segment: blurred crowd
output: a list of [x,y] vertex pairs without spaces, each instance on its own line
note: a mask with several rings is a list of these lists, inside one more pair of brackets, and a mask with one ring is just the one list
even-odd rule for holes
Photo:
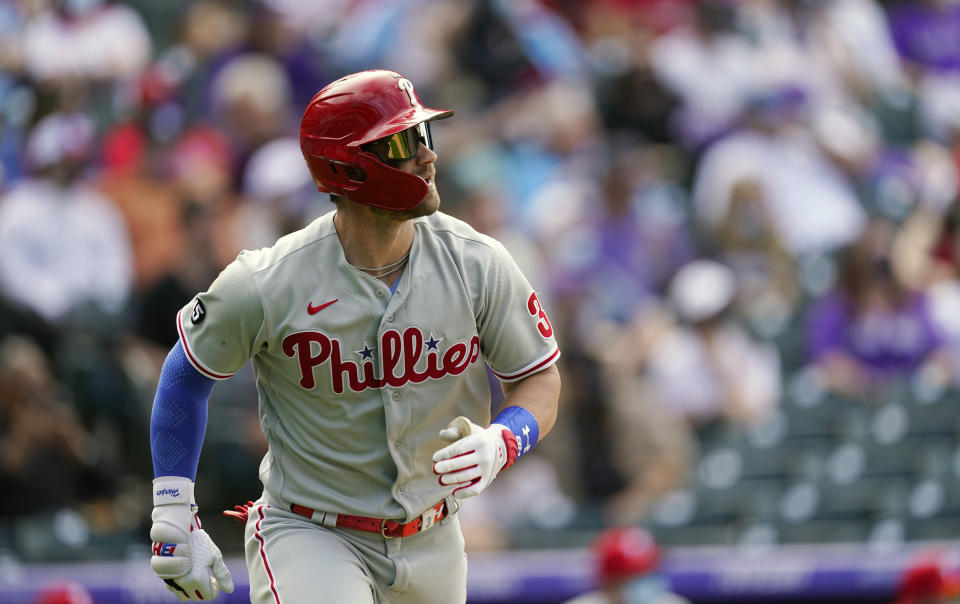
[[[514,524],[559,528],[587,508],[608,524],[641,522],[663,494],[685,483],[701,440],[713,430],[754,425],[778,407],[788,378],[802,370],[822,389],[869,404],[897,387],[935,397],[959,382],[960,309],[960,3],[949,0],[410,0],[167,0],[12,0],[0,3],[0,490],[11,495],[0,508],[0,553],[27,559],[114,556],[145,541],[150,502],[149,415],[160,365],[176,338],[175,313],[243,249],[261,247],[333,208],[314,186],[298,149],[297,128],[303,107],[317,90],[340,75],[367,68],[392,68],[413,80],[424,103],[458,112],[434,128],[443,209],[504,242],[537,288],[561,342],[564,389],[556,432],[463,512],[471,547],[508,547]],[[264,448],[250,369],[214,389],[196,492],[205,518],[259,494],[257,467]],[[217,538],[224,550],[241,550],[236,539]]]

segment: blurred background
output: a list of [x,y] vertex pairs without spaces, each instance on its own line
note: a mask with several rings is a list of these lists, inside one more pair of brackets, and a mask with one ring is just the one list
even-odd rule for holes
[[[596,540],[612,527],[643,527],[660,549],[665,584],[693,602],[893,601],[911,579],[933,595],[899,602],[949,602],[960,563],[960,154],[960,2],[949,0],[320,0],[129,0],[2,0],[0,4],[0,494],[0,602],[40,602],[51,589],[68,603],[173,601],[149,569],[149,416],[161,362],[176,338],[174,314],[242,249],[263,247],[334,207],[314,187],[297,146],[298,123],[305,104],[323,84],[367,67],[396,69],[414,82],[425,104],[458,112],[433,128],[443,209],[504,242],[539,292],[561,343],[564,380],[560,418],[551,436],[461,512],[471,560],[471,602],[559,602],[599,584]],[[260,494],[257,467],[264,449],[250,368],[215,388],[197,485],[202,520],[229,559],[245,600],[241,529],[218,514]]]

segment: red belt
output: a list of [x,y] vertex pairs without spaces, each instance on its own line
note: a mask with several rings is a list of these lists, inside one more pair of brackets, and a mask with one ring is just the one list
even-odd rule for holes
[[[344,514],[337,514],[336,526],[346,528],[379,534],[389,538],[407,537],[430,528],[447,515],[447,508],[444,500],[428,509],[419,517],[407,523],[400,523],[394,520]],[[322,523],[323,515],[328,514],[297,504],[291,504],[291,511],[312,520],[317,513],[322,518],[315,521]]]

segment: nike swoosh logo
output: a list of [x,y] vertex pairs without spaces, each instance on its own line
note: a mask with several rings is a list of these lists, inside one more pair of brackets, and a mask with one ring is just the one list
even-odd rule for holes
[[339,300],[335,299],[328,302],[322,304],[318,306],[313,306],[312,302],[308,302],[307,312],[312,315],[317,313],[333,304]]

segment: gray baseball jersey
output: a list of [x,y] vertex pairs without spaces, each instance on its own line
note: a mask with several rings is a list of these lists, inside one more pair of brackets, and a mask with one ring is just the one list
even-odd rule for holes
[[177,319],[181,342],[192,364],[214,380],[228,378],[252,358],[260,401],[260,421],[270,448],[259,469],[266,491],[283,501],[326,511],[410,521],[451,493],[453,486],[442,487],[432,469],[432,453],[446,445],[437,435],[454,417],[463,414],[482,426],[490,422],[489,391],[485,362],[504,381],[516,381],[554,364],[560,355],[549,321],[535,293],[504,247],[461,221],[441,213],[414,220],[415,232],[408,265],[395,291],[347,263],[333,224],[334,211],[279,240],[273,247],[240,254],[203,293],[183,307]]

